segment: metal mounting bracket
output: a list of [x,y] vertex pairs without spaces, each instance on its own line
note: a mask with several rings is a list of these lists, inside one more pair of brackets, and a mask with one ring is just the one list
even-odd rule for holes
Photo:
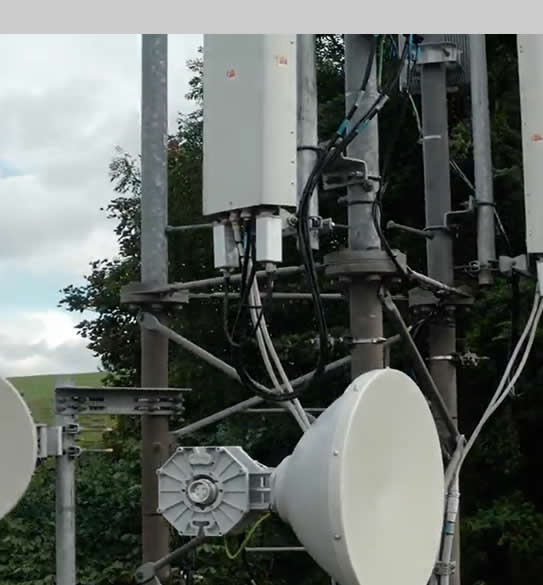
[[52,456],[57,457],[63,455],[63,428],[60,426],[49,426],[46,424],[37,424],[36,426],[38,442],[38,460],[44,460]]
[[388,340],[384,337],[364,338],[343,337],[345,342],[350,345],[361,345],[368,344],[372,345],[385,343]]
[[468,351],[462,354],[456,354],[457,359],[460,366],[465,367],[478,367],[481,361],[488,361],[490,358],[487,356],[480,356],[472,352]]
[[454,574],[456,570],[456,563],[452,562],[448,563],[443,561],[437,561],[434,568],[434,573],[439,576],[449,576]]
[[391,230],[395,229],[416,235],[428,239],[434,239],[434,233],[426,229],[420,229],[409,226],[402,224],[397,223],[391,220],[389,220],[386,225],[386,230]]
[[[473,260],[464,265],[458,265],[454,266],[454,270],[458,271],[462,271],[472,276],[477,276],[480,272],[482,268],[481,263],[477,260]],[[493,261],[489,261],[488,266],[491,270],[495,270],[496,268]]]
[[323,189],[327,191],[350,186],[357,184],[364,184],[368,179],[368,169],[365,161],[341,155],[328,169],[323,175]]
[[[74,422],[61,426],[58,425],[50,426],[46,424],[37,424],[36,426],[38,441],[38,453],[37,458],[39,462],[50,457],[59,457],[66,455],[73,459],[78,458],[85,449],[73,444],[66,444],[64,437],[67,435],[71,437],[75,437],[81,432],[81,428],[79,424]],[[101,449],[99,450],[93,449],[93,451],[106,451]]]
[[157,293],[153,291],[153,286],[146,283],[136,282],[131,282],[121,288],[120,299],[122,304],[129,304],[137,306],[148,305],[172,305],[183,304],[189,302],[189,290],[184,290],[161,293]]
[[441,41],[439,42],[424,42],[419,45],[419,57],[418,55],[417,65],[425,65],[445,63],[455,63],[459,62],[460,52],[454,42]]
[[479,366],[480,362],[491,359],[486,356],[480,356],[472,352],[460,353],[456,352],[448,355],[436,355],[425,358],[428,362],[432,362],[446,361],[462,367],[475,367]]
[[525,276],[530,277],[531,275],[529,270],[528,259],[527,255],[523,254],[515,257],[499,256],[498,261],[498,269],[500,273],[510,278],[514,272],[516,272]]
[[68,415],[97,414],[126,415],[163,415],[181,414],[183,410],[182,393],[191,389],[156,388],[109,388],[105,387],[94,388],[63,385],[55,387],[56,409],[57,414]]
[[[394,275],[397,271],[396,267],[384,250],[377,249],[359,251],[351,250],[342,250],[328,254],[325,258],[326,270],[326,275],[329,277],[377,274],[386,275]],[[394,251],[397,260],[404,268],[406,264],[406,255],[398,251]]]
[[67,454],[69,458],[74,459],[79,458],[83,450],[82,448],[76,445],[70,445],[66,450],[66,454]]
[[[409,308],[414,309],[436,305],[441,301],[433,292],[416,286],[408,291],[408,300]],[[466,296],[455,295],[447,296],[446,305],[451,306],[466,306],[473,305],[474,301],[473,297],[470,294],[470,290],[466,287],[460,286],[457,290],[466,292]]]
[[425,361],[432,362],[432,361],[436,362],[443,361],[452,363],[456,364],[458,360],[458,356],[457,356],[453,354],[448,354],[450,355],[440,355],[430,356],[425,358]]
[[455,232],[454,228],[459,224],[454,223],[453,218],[456,218],[460,216],[472,215],[476,209],[477,203],[475,198],[470,196],[467,201],[462,204],[466,209],[452,210],[444,213],[443,218],[443,224],[439,225],[433,225],[427,226],[422,229],[415,228],[391,221],[387,222],[387,229],[396,229],[407,232],[430,239],[435,237],[435,232],[442,232],[452,236]]

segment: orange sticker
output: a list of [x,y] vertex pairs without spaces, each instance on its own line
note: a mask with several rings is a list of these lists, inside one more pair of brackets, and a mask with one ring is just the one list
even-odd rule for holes
[[288,61],[287,57],[283,55],[278,55],[280,56],[275,56],[274,59],[278,65],[283,66],[284,66],[288,65]]

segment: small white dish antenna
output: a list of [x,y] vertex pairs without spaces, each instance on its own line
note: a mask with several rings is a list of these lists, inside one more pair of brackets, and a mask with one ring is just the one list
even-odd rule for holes
[[35,425],[29,409],[19,392],[6,380],[0,377],[0,519],[11,511],[23,495],[28,487],[35,468],[37,456],[37,435]]
[[322,414],[301,439],[292,454],[281,462],[272,475],[272,504],[283,520],[289,523],[307,551],[321,567],[342,585],[424,585],[430,578],[438,552],[444,515],[444,473],[437,430],[426,400],[415,383],[403,373],[392,369],[374,370],[358,377],[336,401]]

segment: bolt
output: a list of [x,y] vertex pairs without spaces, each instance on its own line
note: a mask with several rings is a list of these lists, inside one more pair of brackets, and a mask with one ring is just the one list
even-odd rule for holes
[[340,540],[341,538],[342,537],[338,534],[334,534],[334,540]]
[[365,179],[362,183],[362,187],[365,192],[371,192],[373,189],[373,185],[370,181],[366,180]]
[[333,453],[334,456],[338,456],[339,455],[339,451],[338,450],[334,450]]

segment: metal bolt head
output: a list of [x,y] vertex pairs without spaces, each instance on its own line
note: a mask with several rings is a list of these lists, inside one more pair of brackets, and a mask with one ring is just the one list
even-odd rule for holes
[[368,180],[364,180],[362,183],[362,187],[365,192],[369,192],[373,191],[373,184],[372,182]]

